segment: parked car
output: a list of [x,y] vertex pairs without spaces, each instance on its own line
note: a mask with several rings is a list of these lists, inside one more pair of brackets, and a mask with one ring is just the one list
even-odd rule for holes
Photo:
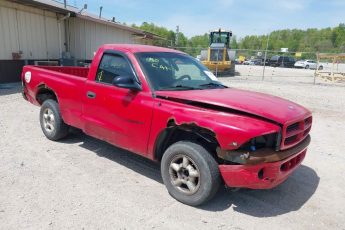
[[295,61],[296,60],[292,57],[287,56],[273,55],[269,60],[269,65],[275,67],[290,67],[288,68],[294,67]]
[[99,48],[89,68],[79,67],[24,66],[22,74],[23,97],[30,102],[41,107],[39,118],[42,131],[47,138],[54,141],[67,137],[70,127],[75,127],[92,136],[160,163],[162,180],[171,196],[183,203],[194,206],[203,204],[214,196],[222,183],[234,188],[269,189],[275,187],[287,179],[290,174],[299,167],[305,156],[310,140],[309,132],[312,125],[312,115],[309,110],[293,102],[261,93],[230,88],[221,84],[213,74],[194,58],[176,50],[151,46],[116,44],[108,44]]
[[247,65],[261,65],[262,64],[262,60],[258,59],[252,59],[244,61],[244,63],[242,64]]
[[[313,60],[301,60],[297,61],[294,65],[295,68],[299,68],[312,69],[316,69],[317,67],[317,62]],[[318,67],[319,70],[322,70],[323,69],[323,65],[321,63]]]
[[263,60],[261,59],[254,59],[253,61],[254,65],[263,65]]
[[243,65],[254,65],[253,61],[251,60],[245,60],[243,63]]
[[270,59],[268,58],[264,59],[263,57],[261,60],[261,65],[269,66]]

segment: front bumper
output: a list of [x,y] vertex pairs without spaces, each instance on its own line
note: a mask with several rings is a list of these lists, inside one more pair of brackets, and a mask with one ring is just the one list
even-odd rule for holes
[[231,62],[226,62],[218,61],[220,62],[206,61],[201,62],[209,69],[213,71],[215,71],[217,69],[219,71],[227,71],[231,69]]
[[303,147],[305,148],[300,148],[292,155],[279,161],[273,162],[263,162],[256,164],[226,165],[219,165],[219,169],[225,183],[229,187],[235,187],[257,189],[269,189],[275,187],[285,181],[292,172],[296,170],[301,163],[305,157],[307,150],[307,146]]

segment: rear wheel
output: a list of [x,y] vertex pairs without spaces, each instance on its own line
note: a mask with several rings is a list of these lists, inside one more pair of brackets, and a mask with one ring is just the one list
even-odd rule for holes
[[305,69],[309,69],[309,65],[307,65],[306,64]]
[[218,190],[221,182],[218,165],[214,158],[201,146],[197,144],[185,141],[180,141],[170,146],[164,153],[161,163],[161,172],[164,183],[165,184],[170,195],[179,201],[188,205],[195,206],[203,204],[212,198]]
[[40,122],[41,128],[43,132],[48,139],[56,141],[68,135],[69,126],[64,123],[61,116],[59,107],[57,102],[53,100],[49,99],[45,100],[41,107],[40,114]]

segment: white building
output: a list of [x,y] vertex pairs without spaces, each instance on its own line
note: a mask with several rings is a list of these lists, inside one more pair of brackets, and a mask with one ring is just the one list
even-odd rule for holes
[[161,37],[150,33],[88,14],[84,10],[81,14],[78,9],[68,6],[65,9],[63,4],[48,0],[16,0],[12,1],[0,0],[0,83],[19,81],[21,69],[24,64],[35,64],[38,60],[42,63],[60,63],[63,54],[71,57],[72,63],[78,63],[75,61],[89,61],[93,58],[93,54],[100,45],[107,43],[129,43],[152,44],[153,40],[162,39]]

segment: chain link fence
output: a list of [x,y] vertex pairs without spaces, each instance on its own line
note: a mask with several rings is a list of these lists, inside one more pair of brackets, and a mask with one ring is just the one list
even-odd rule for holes
[[[236,54],[232,61],[236,63],[235,70],[235,77],[252,78],[260,80],[278,80],[283,78],[310,83],[314,83],[314,76],[317,68],[320,68],[324,70],[328,70],[332,68],[332,63],[325,60],[318,65],[317,64],[317,53],[313,52],[286,52],[266,50],[233,49]],[[207,52],[208,47],[175,47],[173,48],[186,53],[200,60],[202,52]],[[345,64],[339,64],[340,68],[344,68]]]

